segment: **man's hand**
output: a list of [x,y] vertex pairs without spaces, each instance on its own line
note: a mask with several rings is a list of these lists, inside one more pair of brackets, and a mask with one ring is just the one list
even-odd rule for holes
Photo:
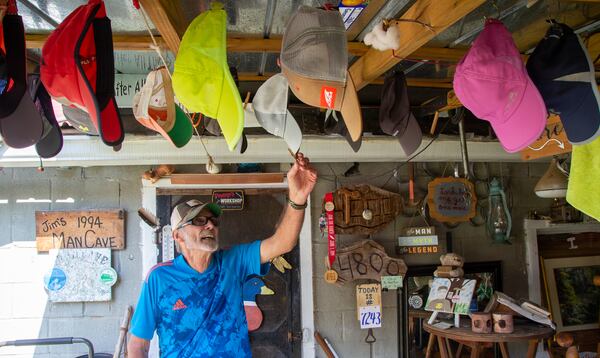
[[303,153],[298,152],[295,163],[287,173],[287,177],[289,189],[289,198],[295,203],[302,206],[307,200],[315,185],[317,180],[317,172],[310,164],[309,158],[304,157]]

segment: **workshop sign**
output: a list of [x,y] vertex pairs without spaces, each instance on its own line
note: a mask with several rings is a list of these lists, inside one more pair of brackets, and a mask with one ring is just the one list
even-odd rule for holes
[[212,193],[212,202],[216,204],[223,210],[243,210],[244,206],[244,190],[226,190],[228,191],[220,190],[214,190]]
[[110,301],[112,297],[112,286],[117,282],[117,273],[111,266],[111,250],[107,248],[99,249],[50,249],[49,254],[49,261],[50,265],[44,278],[44,285],[48,294],[49,302],[87,302]]
[[36,244],[38,252],[45,252],[55,248],[57,249],[102,248],[120,250],[125,248],[124,223],[124,210],[89,210],[87,211],[36,211],[35,215],[36,233]]

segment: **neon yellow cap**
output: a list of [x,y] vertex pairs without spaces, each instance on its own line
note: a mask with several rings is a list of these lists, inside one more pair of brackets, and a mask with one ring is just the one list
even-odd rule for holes
[[194,19],[185,32],[175,61],[172,85],[177,98],[188,110],[201,113],[209,117],[217,119],[230,151],[234,150],[241,137],[244,124],[244,114],[241,97],[230,72],[227,62],[226,47],[226,14],[221,3],[211,3],[211,10],[204,12]]

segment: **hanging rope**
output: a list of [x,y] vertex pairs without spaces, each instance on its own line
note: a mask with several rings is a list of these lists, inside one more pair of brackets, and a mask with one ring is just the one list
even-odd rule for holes
[[[139,0],[133,0],[133,6],[141,12],[145,25],[146,29],[150,36],[153,43],[149,45],[149,48],[155,51],[161,60],[170,78],[172,79],[172,75],[168,65],[164,57],[163,56],[161,48],[157,42],[151,30],[150,25],[148,20],[148,16],[145,10]],[[193,129],[199,140],[207,156],[208,160],[208,165],[215,165],[213,158],[210,154],[203,140],[203,136],[198,132],[197,127],[199,123],[195,123],[191,117],[188,109],[183,106],[184,111],[185,115],[192,125]]]

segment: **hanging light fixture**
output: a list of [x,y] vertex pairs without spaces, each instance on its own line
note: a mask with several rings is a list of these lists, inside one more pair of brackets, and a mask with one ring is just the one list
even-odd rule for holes
[[487,222],[486,226],[488,233],[495,243],[510,244],[510,234],[512,226],[512,219],[506,203],[506,197],[501,185],[497,178],[494,177],[490,185],[489,196],[489,205]]
[[568,177],[564,169],[560,165],[556,158],[553,158],[547,170],[540,180],[539,180],[534,189],[537,196],[544,198],[562,198],[566,197],[568,182]]

